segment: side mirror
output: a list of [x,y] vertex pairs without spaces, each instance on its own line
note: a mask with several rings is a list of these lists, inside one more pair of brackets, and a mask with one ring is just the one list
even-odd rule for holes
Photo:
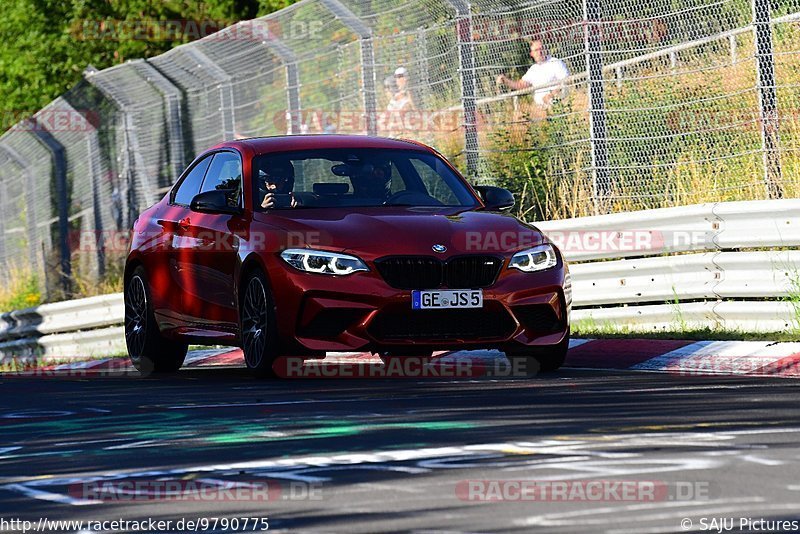
[[474,186],[474,189],[480,193],[487,210],[494,211],[499,211],[511,209],[515,204],[515,200],[513,194],[508,190],[503,188],[492,186]]
[[210,190],[196,195],[192,200],[189,207],[193,211],[204,213],[231,214],[240,214],[242,209],[238,206],[231,206],[228,201],[231,194],[236,192],[233,190]]

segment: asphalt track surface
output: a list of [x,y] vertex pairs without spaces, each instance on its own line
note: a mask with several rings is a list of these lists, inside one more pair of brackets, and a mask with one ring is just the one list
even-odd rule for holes
[[[740,519],[800,520],[800,422],[797,381],[783,378],[689,376],[647,372],[568,369],[534,378],[418,379],[255,380],[240,368],[186,368],[174,376],[155,378],[118,377],[0,378],[2,440],[0,444],[0,517],[31,520],[161,520],[266,517],[271,531],[350,532],[682,532],[687,517],[698,532],[714,518],[736,519],[735,532],[756,531],[751,522],[740,528]],[[266,481],[278,492],[213,493],[194,499],[179,491],[168,498],[154,489],[166,481],[180,481],[182,491],[196,482],[245,489]],[[513,490],[520,482],[568,486],[569,496],[521,495]],[[622,495],[609,481],[635,485],[634,494]],[[218,523],[199,532],[244,532],[245,528],[221,528]],[[114,493],[127,482],[140,484],[129,494]],[[590,493],[588,482],[604,484],[602,493]],[[111,483],[115,491],[97,493],[99,485]],[[761,531],[791,531],[791,524]]]

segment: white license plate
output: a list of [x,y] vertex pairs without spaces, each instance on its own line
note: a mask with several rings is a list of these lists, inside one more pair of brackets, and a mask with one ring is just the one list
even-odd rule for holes
[[482,308],[483,304],[483,299],[482,290],[414,290],[412,293],[412,309],[437,309],[460,308]]

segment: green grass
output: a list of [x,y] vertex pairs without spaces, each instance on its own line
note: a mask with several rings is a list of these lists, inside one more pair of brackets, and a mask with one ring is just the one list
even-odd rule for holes
[[28,270],[23,268],[14,268],[12,267],[5,270],[0,281],[0,313],[15,310],[29,308],[41,304],[42,298],[37,277]]
[[677,328],[653,331],[634,329],[627,325],[611,324],[599,324],[587,321],[580,321],[572,325],[572,334],[573,338],[644,339],[681,340],[701,341],[706,340],[716,341],[721,340],[760,341],[791,342],[800,340],[800,335],[795,332],[750,332],[738,330],[732,330],[716,329],[708,327],[688,327],[684,329]]
[[796,334],[800,334],[800,274],[796,268],[792,267],[790,273],[790,281],[789,286],[787,289],[788,294],[785,298],[786,302],[790,303],[794,313],[794,317],[792,318],[794,333]]
[[0,360],[0,373],[20,372],[45,367],[60,365],[70,363],[82,362],[122,357],[124,355],[118,354],[112,355],[101,355],[66,358],[62,358],[42,359],[38,357],[32,357],[28,358],[20,357],[9,357]]

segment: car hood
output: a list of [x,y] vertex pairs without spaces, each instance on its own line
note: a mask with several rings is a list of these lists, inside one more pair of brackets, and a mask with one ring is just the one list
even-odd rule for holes
[[[380,207],[343,209],[323,208],[284,210],[256,214],[256,219],[288,232],[287,241],[290,247],[308,247],[353,252],[367,259],[388,255],[439,255],[443,258],[460,254],[503,254],[537,245],[544,239],[540,231],[533,226],[521,222],[511,215],[482,211],[472,211],[459,208]],[[438,254],[433,250],[433,245],[443,245],[447,251]]]

